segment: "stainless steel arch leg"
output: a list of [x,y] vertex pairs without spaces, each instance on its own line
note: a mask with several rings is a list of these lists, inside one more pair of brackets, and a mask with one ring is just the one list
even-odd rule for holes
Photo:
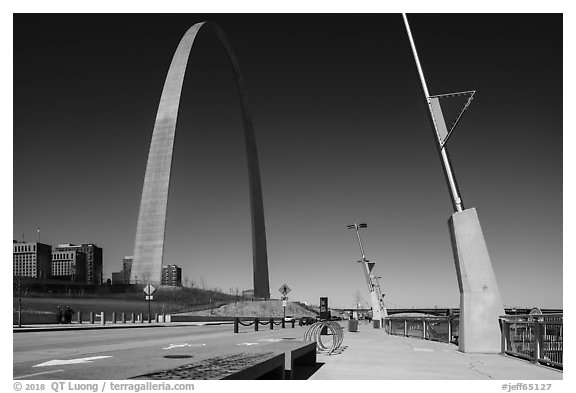
[[203,22],[194,25],[185,33],[178,46],[172,60],[165,82],[155,122],[148,158],[138,219],[134,251],[134,259],[131,274],[131,282],[150,283],[159,283],[163,256],[167,206],[174,140],[178,111],[185,72],[191,50],[198,33],[201,29],[214,34],[224,46],[234,73],[241,106],[244,134],[248,165],[253,251],[254,296],[265,298],[270,297],[265,226],[259,167],[252,118],[248,106],[247,93],[237,59],[226,36],[220,27],[210,22]]

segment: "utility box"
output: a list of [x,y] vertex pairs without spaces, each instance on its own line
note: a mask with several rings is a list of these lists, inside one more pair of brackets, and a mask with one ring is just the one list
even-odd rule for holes
[[357,332],[358,330],[358,320],[353,319],[349,319],[351,320],[348,320],[348,331],[351,332]]

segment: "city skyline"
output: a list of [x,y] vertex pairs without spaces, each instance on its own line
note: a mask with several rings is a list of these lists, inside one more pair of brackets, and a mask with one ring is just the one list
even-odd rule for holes
[[[267,237],[271,297],[280,297],[277,289],[286,282],[292,290],[289,298],[315,304],[325,295],[333,307],[351,307],[356,290],[369,299],[359,260],[361,256],[355,236],[346,226],[355,222],[368,222],[361,234],[368,259],[374,261],[388,306],[458,306],[458,289],[447,223],[453,211],[426,112],[416,70],[400,14],[285,15],[281,14],[99,15],[14,15],[14,179],[13,236],[35,241],[38,226],[43,244],[93,242],[104,249],[104,278],[121,269],[123,256],[132,255],[139,203],[147,155],[162,84],[180,37],[192,24],[210,19],[220,25],[229,37],[243,71],[254,121],[261,171]],[[466,208],[476,206],[505,306],[562,308],[562,14],[458,14],[408,15],[431,94],[477,89],[476,96],[447,145]],[[253,288],[247,174],[239,108],[232,73],[223,50],[215,38],[202,34],[193,50],[185,80],[174,154],[163,264],[180,265],[183,278],[227,290]]]

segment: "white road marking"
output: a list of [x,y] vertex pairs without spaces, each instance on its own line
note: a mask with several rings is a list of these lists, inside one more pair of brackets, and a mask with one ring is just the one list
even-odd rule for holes
[[239,343],[237,344],[238,346],[243,345],[249,346],[254,345],[259,345],[259,343]]
[[162,349],[167,350],[175,348],[179,348],[186,347],[190,346],[190,344],[186,343],[182,344],[171,344],[167,347],[166,347]]
[[413,348],[413,351],[422,352],[434,352],[434,350],[429,348]]
[[261,341],[272,342],[278,342],[283,340],[280,339],[262,339],[257,341],[263,342]]
[[165,350],[173,349],[175,348],[194,347],[204,346],[207,344],[203,343],[195,344],[184,343],[182,344],[171,344],[167,347],[163,348]]
[[52,371],[40,372],[38,373],[30,374],[22,376],[18,376],[13,378],[14,379],[26,378],[39,375],[46,374],[54,373],[58,372],[62,372],[65,370],[54,370]]
[[81,358],[75,359],[63,360],[59,360],[57,359],[46,362],[33,366],[34,367],[40,367],[60,365],[77,364],[81,364],[93,362],[93,361],[106,358],[110,358],[113,356],[97,356],[93,357]]

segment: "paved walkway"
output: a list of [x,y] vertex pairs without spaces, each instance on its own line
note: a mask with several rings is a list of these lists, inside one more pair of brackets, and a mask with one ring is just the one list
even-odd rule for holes
[[[557,370],[533,364],[527,361],[497,354],[467,354],[459,352],[455,345],[389,335],[382,329],[374,329],[369,325],[361,323],[358,332],[349,332],[345,330],[343,344],[337,353],[330,355],[318,354],[317,361],[320,367],[315,367],[308,375],[310,380],[491,380],[563,380],[563,373]],[[14,332],[51,330],[160,327],[207,324],[204,322],[181,322],[183,323],[150,324],[146,323],[126,324],[108,324],[103,326],[98,324],[46,325],[32,325],[21,328],[14,327]],[[342,321],[342,325],[346,327],[346,321]]]
[[[361,322],[358,333],[345,331],[341,352],[330,356],[318,354],[317,361],[324,364],[309,378],[313,380],[372,380],[376,379],[389,380],[554,380],[563,380],[563,373],[547,367],[535,365],[527,361],[498,354],[466,354],[458,351],[456,345],[388,335],[383,329],[375,329]],[[344,320],[342,325],[346,326]]]

